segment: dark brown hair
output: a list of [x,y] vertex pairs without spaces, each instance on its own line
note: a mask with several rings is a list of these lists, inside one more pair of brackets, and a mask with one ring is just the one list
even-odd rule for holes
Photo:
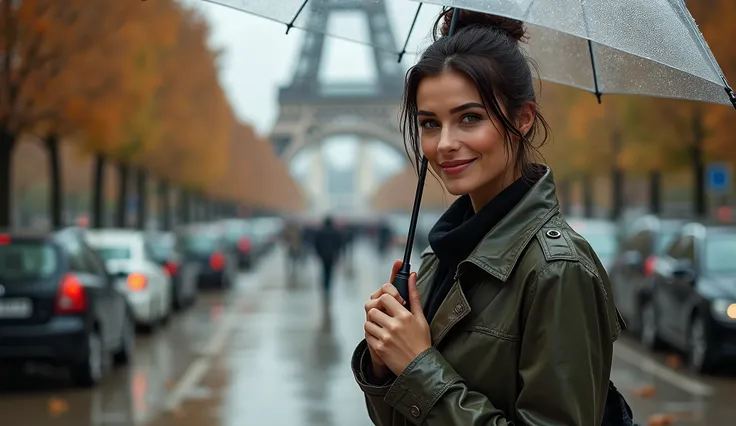
[[[416,100],[419,84],[425,77],[436,76],[448,70],[459,72],[471,79],[477,88],[487,112],[500,123],[509,152],[516,148],[514,167],[523,173],[527,170],[533,156],[546,141],[549,133],[549,126],[537,107],[534,122],[527,133],[523,134],[516,127],[514,118],[522,106],[529,102],[536,103],[531,64],[520,48],[519,42],[526,39],[526,29],[521,21],[499,16],[446,7],[436,21],[433,29],[434,41],[425,51],[416,65],[407,71],[401,111],[401,127],[407,153],[415,162],[418,171],[422,159]],[[458,10],[454,34],[448,36],[453,15]],[[533,142],[540,131],[542,133],[536,146]],[[517,146],[513,147],[514,137],[519,140]],[[501,105],[505,106],[505,115]]]

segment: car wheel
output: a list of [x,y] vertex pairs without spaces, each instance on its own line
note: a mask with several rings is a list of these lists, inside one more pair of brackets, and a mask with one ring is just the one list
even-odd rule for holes
[[661,346],[657,323],[657,314],[654,305],[650,300],[644,303],[641,312],[641,325],[640,340],[643,346],[644,346],[651,350],[656,350]]
[[699,316],[695,316],[691,322],[688,337],[688,351],[689,365],[691,370],[699,374],[703,374],[712,372],[715,362],[707,335],[707,329],[704,320]]
[[114,354],[114,360],[117,365],[128,365],[133,360],[135,345],[135,327],[134,322],[130,316],[126,314],[122,331],[122,338],[120,350]]
[[72,379],[77,386],[88,387],[96,386],[102,379],[105,368],[105,353],[102,339],[98,331],[92,330],[87,337],[87,354],[84,361],[72,367],[71,370]]

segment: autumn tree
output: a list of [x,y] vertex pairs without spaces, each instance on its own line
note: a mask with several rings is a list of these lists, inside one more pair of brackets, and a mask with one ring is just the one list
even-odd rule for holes
[[[691,101],[642,98],[630,105],[629,114],[626,120],[626,129],[631,139],[637,140],[638,144],[629,144],[624,155],[624,161],[630,168],[650,173],[651,209],[657,214],[660,209],[659,196],[662,170],[690,169],[693,177],[693,206],[695,215],[702,216],[706,215],[705,166],[709,158],[736,164],[736,151],[733,147],[729,121],[733,121],[734,110],[726,106]],[[736,77],[736,49],[732,46],[736,37],[736,30],[731,21],[736,12],[736,3],[731,1],[714,0],[703,2],[687,2],[687,5],[726,76]]]
[[270,141],[258,136],[252,127],[246,124],[237,122],[235,126],[229,153],[227,172],[216,185],[221,188],[220,195],[225,198],[253,209],[270,211],[293,212],[301,210],[304,206],[304,199],[301,191],[290,175],[287,165],[275,155]]

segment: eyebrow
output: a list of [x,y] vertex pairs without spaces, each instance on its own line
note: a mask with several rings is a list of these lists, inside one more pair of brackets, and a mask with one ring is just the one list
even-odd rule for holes
[[[450,109],[450,113],[455,113],[469,109],[474,108],[486,108],[482,104],[475,102],[470,102]],[[419,110],[417,113],[418,116],[437,116],[434,112]]]

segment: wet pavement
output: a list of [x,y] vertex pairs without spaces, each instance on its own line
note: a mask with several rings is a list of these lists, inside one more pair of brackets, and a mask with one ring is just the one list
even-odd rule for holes
[[[370,425],[361,393],[355,384],[349,368],[350,353],[362,336],[364,298],[386,279],[396,253],[381,260],[365,245],[359,245],[352,256],[364,260],[350,268],[343,264],[337,275],[332,302],[324,306],[317,287],[318,266],[310,260],[297,277],[285,277],[282,252],[276,251],[252,272],[242,274],[235,288],[227,293],[203,293],[194,307],[172,319],[167,326],[151,334],[139,334],[133,366],[115,370],[96,390],[73,389],[63,373],[42,368],[20,374],[0,376],[0,426],[108,426],[117,425],[174,426],[216,425],[227,426],[271,425],[316,426],[348,425],[357,426]],[[696,425],[736,425],[736,373],[726,372],[718,377],[699,377],[683,372],[674,358],[665,354],[649,355],[630,339],[625,338],[617,344],[613,380],[632,405],[638,422],[645,426],[656,415],[663,422],[651,424]]]

